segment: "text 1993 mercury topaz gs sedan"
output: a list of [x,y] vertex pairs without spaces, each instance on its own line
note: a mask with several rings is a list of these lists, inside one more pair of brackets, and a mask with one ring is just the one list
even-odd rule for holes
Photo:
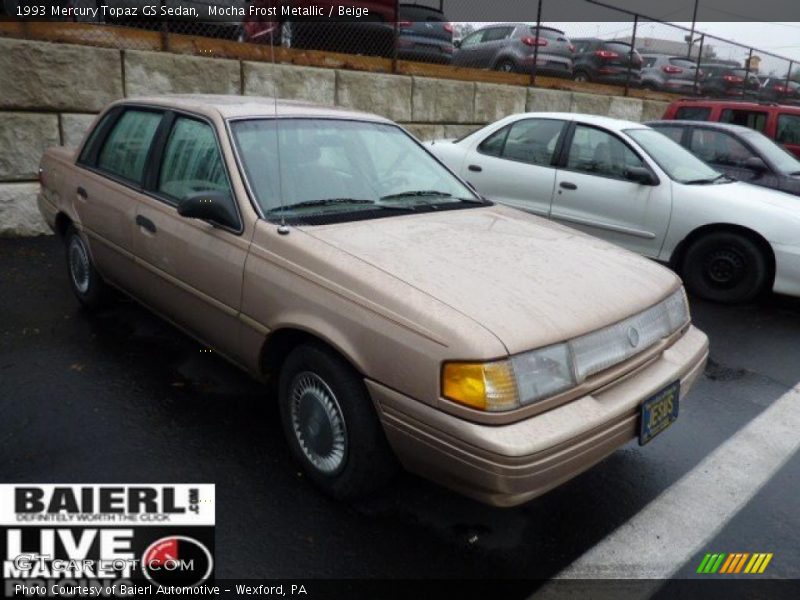
[[70,282],[79,300],[90,309],[104,302],[109,285],[122,290],[259,378],[275,382],[284,428],[293,454],[319,486],[335,497],[348,498],[371,491],[391,474],[395,456],[407,468],[485,502],[504,506],[522,503],[576,475],[632,439],[646,443],[676,419],[681,401],[703,368],[708,352],[707,337],[691,325],[685,293],[678,278],[669,270],[605,242],[517,210],[483,200],[401,128],[380,117],[305,104],[244,97],[174,96],[131,99],[113,104],[98,118],[79,150],[49,149],[42,160],[39,206],[48,223],[65,239]]

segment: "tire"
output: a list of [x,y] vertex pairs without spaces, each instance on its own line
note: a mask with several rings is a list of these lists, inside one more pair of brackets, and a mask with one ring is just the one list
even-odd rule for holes
[[768,283],[769,269],[769,262],[763,250],[757,243],[745,236],[732,232],[713,232],[694,242],[686,251],[681,270],[684,281],[690,292],[704,299],[727,304],[739,304],[751,301],[764,291]]
[[591,82],[591,78],[587,72],[582,70],[577,70],[573,76],[573,80],[579,82]]
[[504,59],[500,61],[495,65],[495,70],[502,72],[511,73],[515,73],[517,70],[515,63],[509,59]]
[[65,234],[67,270],[71,288],[79,301],[84,307],[90,310],[97,310],[107,305],[110,297],[110,289],[95,268],[91,260],[91,255],[83,238],[73,226],[69,226]]
[[312,481],[327,494],[339,500],[353,499],[364,496],[383,486],[396,471],[396,462],[387,442],[377,415],[360,375],[340,356],[322,345],[304,344],[295,348],[286,359],[280,371],[278,395],[283,428],[292,453]]

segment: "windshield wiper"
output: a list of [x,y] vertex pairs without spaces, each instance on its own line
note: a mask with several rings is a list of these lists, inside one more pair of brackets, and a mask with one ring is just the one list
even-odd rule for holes
[[407,197],[452,197],[452,194],[445,192],[433,190],[413,190],[404,192],[391,194],[383,196],[379,199],[384,200]]
[[725,174],[720,174],[716,176],[709,178],[703,178],[687,181],[683,183],[687,185],[704,184],[711,184],[716,182],[723,178],[727,179],[730,181],[735,181],[735,179]]
[[374,201],[365,199],[345,198],[327,198],[325,199],[309,200],[284,206],[275,207],[269,210],[270,213],[277,212],[286,209],[291,210],[300,207],[320,207],[341,204],[366,205],[375,203]]

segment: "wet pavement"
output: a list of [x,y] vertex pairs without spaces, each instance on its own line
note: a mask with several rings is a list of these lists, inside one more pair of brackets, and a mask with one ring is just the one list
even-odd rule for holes
[[[800,301],[775,296],[746,307],[725,307],[692,300],[693,320],[710,336],[712,360],[704,376],[681,405],[680,417],[670,430],[643,448],[632,442],[593,469],[529,504],[513,509],[495,509],[470,501],[406,473],[379,495],[356,504],[340,504],[322,496],[299,474],[284,443],[275,401],[262,386],[129,300],[95,315],[82,311],[69,290],[60,241],[52,237],[23,240],[0,240],[0,482],[200,482],[216,484],[216,550],[218,578],[485,578],[489,577],[550,578],[563,571],[695,469],[706,457],[800,382]],[[800,456],[786,456],[776,474],[706,539],[686,563],[673,565],[680,577],[690,577],[705,552],[774,552],[769,572],[774,577],[800,577]]]

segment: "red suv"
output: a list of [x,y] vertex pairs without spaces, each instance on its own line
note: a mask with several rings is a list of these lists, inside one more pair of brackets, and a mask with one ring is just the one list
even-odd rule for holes
[[662,119],[673,119],[729,123],[745,126],[759,131],[800,158],[800,107],[763,102],[727,100],[710,100],[686,98],[670,103]]

